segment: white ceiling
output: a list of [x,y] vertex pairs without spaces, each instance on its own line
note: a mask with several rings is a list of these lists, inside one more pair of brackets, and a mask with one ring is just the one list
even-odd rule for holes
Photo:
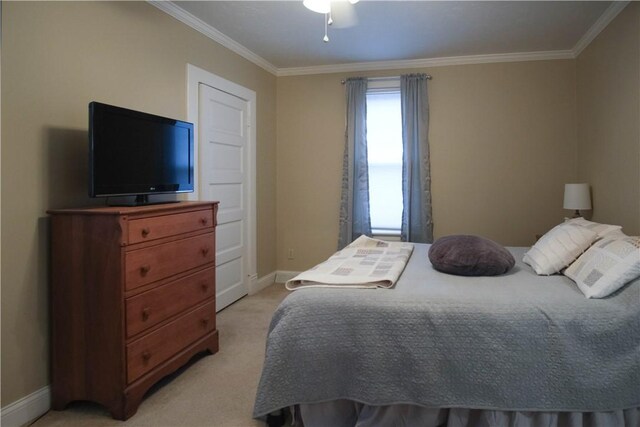
[[286,74],[288,70],[323,70],[358,63],[393,64],[439,59],[482,56],[537,55],[544,57],[571,57],[595,36],[624,6],[627,2],[569,1],[385,1],[363,0],[353,6],[359,24],[348,28],[339,28],[343,18],[339,10],[334,13],[335,26],[329,27],[330,43],[323,43],[324,16],[306,9],[300,0],[284,1],[181,1],[152,3],[231,48],[276,74]]

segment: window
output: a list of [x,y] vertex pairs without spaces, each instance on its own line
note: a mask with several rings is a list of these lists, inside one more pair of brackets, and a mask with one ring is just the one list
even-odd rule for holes
[[373,235],[400,235],[403,205],[402,194],[402,125],[399,80],[370,82],[366,100],[367,104],[367,150],[369,177],[369,192],[371,226]]
[[[346,82],[346,138],[340,209],[338,247],[343,248],[361,235],[372,235],[389,240],[403,240],[424,243],[433,242],[428,133],[428,103],[427,80],[431,77],[425,74],[409,74],[394,78],[367,79],[363,77],[349,78]],[[403,183],[409,191],[404,193]],[[371,171],[366,177],[361,174]]]

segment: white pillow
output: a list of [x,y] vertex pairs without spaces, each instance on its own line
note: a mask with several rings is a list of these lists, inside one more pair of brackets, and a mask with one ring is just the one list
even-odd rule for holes
[[640,277],[640,237],[627,237],[622,239],[606,238],[594,244],[572,264],[565,271],[565,275],[575,281],[578,286],[587,298],[604,298],[636,278]]
[[598,223],[587,220],[581,217],[577,218],[574,218],[567,221],[568,223],[585,227],[593,231],[597,234],[599,238],[610,237],[608,234],[622,229],[622,226],[605,224]]
[[628,237],[630,237],[620,230],[615,230],[606,234],[606,238],[611,239],[622,239]]
[[529,251],[524,256],[523,261],[531,266],[538,275],[549,275],[557,273],[569,265],[598,238],[597,234],[589,229],[569,222],[566,222],[555,227],[541,237]]

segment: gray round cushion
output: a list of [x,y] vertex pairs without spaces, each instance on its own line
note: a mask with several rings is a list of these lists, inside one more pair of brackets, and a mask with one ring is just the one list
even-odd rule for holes
[[465,276],[493,276],[507,273],[515,264],[515,259],[509,251],[494,241],[482,237],[471,235],[451,235],[440,238],[430,246],[428,256],[433,266],[436,270],[446,273]]

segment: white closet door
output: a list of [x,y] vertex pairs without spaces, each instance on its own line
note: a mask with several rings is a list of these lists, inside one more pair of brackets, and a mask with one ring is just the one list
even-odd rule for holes
[[249,250],[247,238],[249,231],[247,218],[249,166],[248,152],[249,136],[247,119],[248,115],[248,102],[238,97],[200,83],[199,88],[199,137],[200,199],[205,200],[216,200],[220,202],[217,217],[218,223],[216,231],[216,263],[217,309],[220,310],[248,293],[250,279],[248,274]]

